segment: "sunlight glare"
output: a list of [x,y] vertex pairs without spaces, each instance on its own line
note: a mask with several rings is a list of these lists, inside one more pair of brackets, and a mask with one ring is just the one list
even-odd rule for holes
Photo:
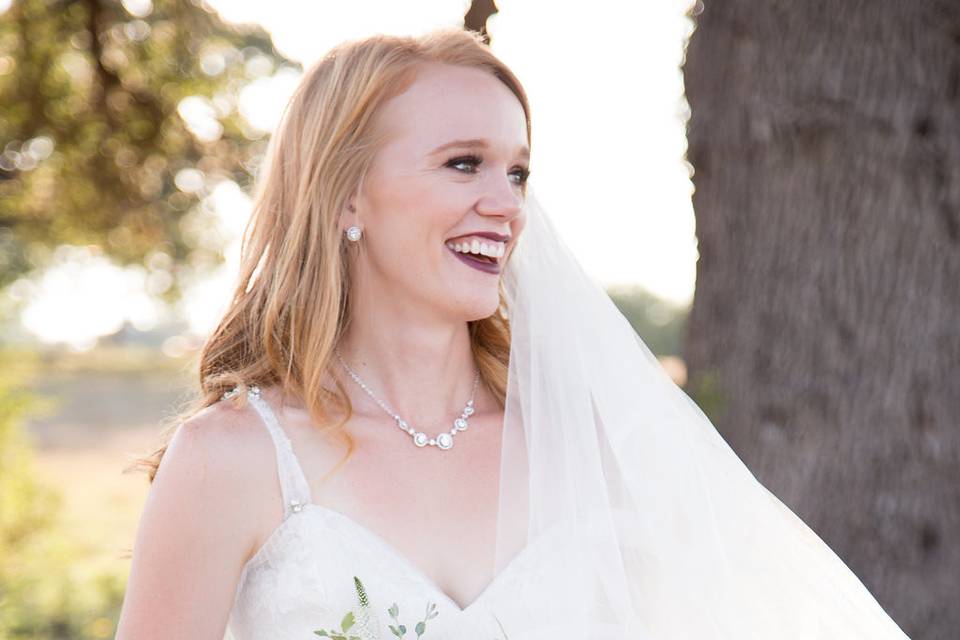
[[112,334],[120,330],[126,320],[140,331],[150,330],[163,316],[162,305],[146,292],[147,271],[139,265],[121,268],[89,247],[63,245],[56,250],[54,264],[43,273],[31,288],[33,293],[21,316],[21,324],[45,343],[65,343],[76,349],[82,350],[93,346],[92,342],[96,337]]

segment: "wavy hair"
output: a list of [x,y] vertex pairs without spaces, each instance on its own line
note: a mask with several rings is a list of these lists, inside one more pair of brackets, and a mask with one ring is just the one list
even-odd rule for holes
[[[287,105],[268,147],[255,185],[252,214],[242,237],[239,279],[225,313],[200,350],[198,358],[199,388],[193,399],[168,419],[161,436],[163,444],[149,455],[135,459],[132,466],[147,470],[151,484],[174,432],[183,421],[221,400],[225,391],[240,387],[232,402],[244,404],[246,387],[278,385],[284,398],[289,392],[301,400],[319,431],[346,441],[347,453],[329,473],[333,473],[347,461],[356,447],[345,426],[354,412],[340,379],[334,376],[335,390],[321,386],[332,365],[333,351],[350,317],[350,279],[347,243],[339,228],[339,215],[361,183],[387,132],[376,132],[374,118],[386,101],[404,92],[414,82],[418,68],[425,63],[436,62],[481,69],[495,76],[515,94],[525,112],[528,144],[531,140],[528,98],[518,79],[487,47],[478,33],[448,26],[416,37],[381,34],[341,43],[307,69]],[[505,402],[510,344],[510,332],[502,280],[498,311],[490,317],[468,322],[471,348],[481,376],[502,406]]]

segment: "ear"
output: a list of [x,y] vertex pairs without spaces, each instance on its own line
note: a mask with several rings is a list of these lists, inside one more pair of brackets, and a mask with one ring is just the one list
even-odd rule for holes
[[361,190],[359,184],[348,195],[340,215],[340,234],[344,233],[350,227],[356,225],[360,226],[360,220],[357,211],[358,200],[361,198]]
[[341,233],[345,232],[347,228],[356,223],[355,205],[352,199],[345,207],[341,213],[339,220],[340,221],[339,226]]

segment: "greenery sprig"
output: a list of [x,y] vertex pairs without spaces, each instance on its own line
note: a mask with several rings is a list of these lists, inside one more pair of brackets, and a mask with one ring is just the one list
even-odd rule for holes
[[[320,629],[313,632],[317,636],[329,638],[333,640],[381,640],[380,629],[375,613],[370,609],[369,600],[363,585],[358,577],[354,575],[354,584],[359,604],[358,608],[345,614],[340,623],[340,629]],[[408,630],[406,625],[399,620],[399,605],[395,602],[387,611],[395,624],[390,624],[389,628],[395,637],[401,639],[405,638]],[[427,622],[439,615],[436,603],[428,602],[425,609],[423,619],[417,622],[413,629],[418,640],[425,634]],[[507,640],[506,632],[501,640]],[[498,625],[504,630],[498,618]]]
[[[414,629],[417,640],[425,633],[426,627],[426,621],[432,619],[438,615],[435,603],[428,602],[425,610],[424,619],[416,624]],[[397,624],[389,626],[391,631],[397,638],[405,638],[407,629],[405,625],[401,624],[398,617],[399,611],[398,605],[395,602],[388,611],[391,617]]]

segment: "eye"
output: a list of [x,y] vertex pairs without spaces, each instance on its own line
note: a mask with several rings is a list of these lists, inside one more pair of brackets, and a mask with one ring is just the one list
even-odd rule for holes
[[520,179],[518,184],[522,185],[526,185],[530,174],[530,169],[523,167],[518,167],[514,173],[519,175]]
[[[462,156],[450,159],[445,166],[454,167],[463,164],[470,164],[477,165],[481,164],[482,160],[478,155],[469,155],[467,156]],[[469,171],[466,173],[473,173],[473,171]]]
[[[445,166],[455,168],[459,165],[465,164],[479,166],[482,162],[482,158],[477,155],[468,155],[466,156],[460,156],[450,159]],[[517,175],[519,179],[516,184],[523,186],[527,182],[530,172],[528,168],[520,166],[510,175]],[[474,169],[466,172],[469,173],[475,173]]]

